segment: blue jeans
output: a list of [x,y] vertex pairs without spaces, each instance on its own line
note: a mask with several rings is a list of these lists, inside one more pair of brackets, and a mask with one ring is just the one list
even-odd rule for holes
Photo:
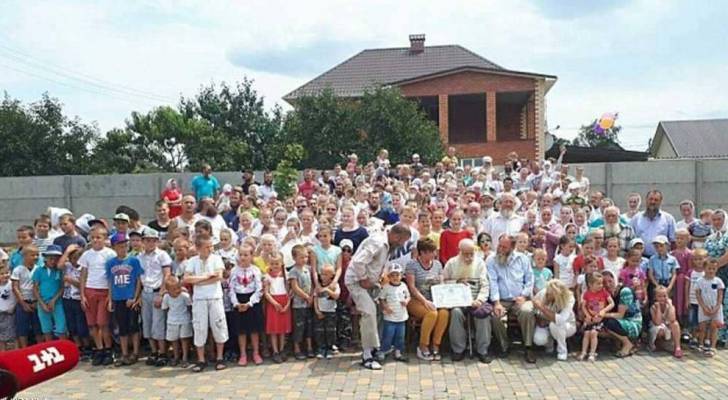
[[392,346],[401,352],[405,352],[405,333],[406,323],[405,321],[399,322],[393,322],[384,320],[383,325],[381,347],[382,352],[386,352],[390,350]]

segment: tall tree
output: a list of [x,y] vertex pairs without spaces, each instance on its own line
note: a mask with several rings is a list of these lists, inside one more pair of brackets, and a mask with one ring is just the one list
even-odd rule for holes
[[579,132],[576,138],[573,139],[572,144],[576,146],[593,147],[616,147],[620,148],[618,135],[621,130],[621,126],[616,125],[600,134],[594,130],[598,120],[594,120],[590,125],[583,125],[579,128]]

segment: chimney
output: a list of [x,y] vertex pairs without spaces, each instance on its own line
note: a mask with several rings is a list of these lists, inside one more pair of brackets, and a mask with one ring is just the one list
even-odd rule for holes
[[416,54],[423,53],[425,49],[425,34],[409,34],[410,46],[410,54]]

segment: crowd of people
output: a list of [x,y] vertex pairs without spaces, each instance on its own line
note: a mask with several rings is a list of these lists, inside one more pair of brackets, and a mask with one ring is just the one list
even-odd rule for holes
[[[418,337],[415,356],[422,361],[440,361],[444,351],[454,363],[470,355],[484,363],[509,355],[516,337],[523,347],[526,363],[536,363],[537,353],[567,361],[570,346],[575,347],[572,358],[595,362],[600,350],[612,349],[617,357],[629,357],[640,349],[671,352],[677,359],[683,357],[683,345],[709,358],[728,338],[724,322],[724,290],[728,277],[728,240],[725,210],[696,210],[690,199],[680,202],[680,222],[661,208],[664,196],[658,189],[628,194],[626,211],[594,189],[578,164],[572,177],[562,158],[539,161],[522,159],[512,152],[504,165],[495,166],[487,155],[480,167],[461,166],[452,147],[441,161],[427,168],[416,153],[408,164],[392,165],[383,149],[375,161],[361,165],[355,153],[331,171],[306,170],[293,198],[278,198],[271,173],[265,172],[261,183],[247,170],[239,183],[220,185],[207,165],[186,189],[170,178],[155,207],[155,220],[142,222],[138,211],[121,204],[110,221],[52,206],[28,226],[17,227],[17,246],[6,253],[0,250],[0,350],[56,338],[71,338],[93,365],[132,365],[144,354],[146,365],[184,367],[200,373],[211,364],[218,371],[233,363],[244,365],[314,358],[329,359],[340,352],[361,349],[361,363],[367,369],[381,369],[384,360],[408,361],[407,337]],[[433,300],[433,286],[446,283],[467,285],[473,302],[465,307],[438,307]],[[449,349],[440,348],[446,335]]]

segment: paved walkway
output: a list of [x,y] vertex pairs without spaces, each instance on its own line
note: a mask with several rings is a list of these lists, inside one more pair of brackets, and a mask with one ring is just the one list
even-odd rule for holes
[[34,399],[191,399],[257,398],[264,399],[478,399],[571,399],[621,398],[668,399],[723,399],[728,391],[728,351],[722,350],[713,360],[689,353],[682,361],[663,353],[658,355],[638,354],[625,360],[606,356],[593,363],[575,361],[559,362],[541,357],[536,365],[525,365],[520,354],[512,354],[508,360],[495,360],[490,366],[469,361],[453,364],[447,359],[440,363],[424,363],[414,359],[407,364],[389,362],[382,371],[365,371],[356,364],[357,356],[345,353],[332,360],[292,361],[278,365],[267,362],[259,367],[230,367],[221,373],[210,370],[200,374],[169,367],[159,369],[139,364],[132,367],[93,369],[85,362],[68,374],[20,394],[19,398]]

